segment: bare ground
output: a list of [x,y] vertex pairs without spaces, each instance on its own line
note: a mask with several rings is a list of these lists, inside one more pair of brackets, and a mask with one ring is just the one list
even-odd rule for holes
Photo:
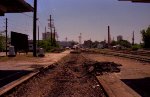
[[4,96],[8,97],[6,96],[13,97],[105,97],[104,92],[101,87],[95,76],[91,74],[87,73],[86,69],[84,68],[83,64],[86,60],[81,56],[77,54],[73,54],[64,58],[62,62],[61,60],[58,64],[57,63],[53,69],[49,69],[41,73],[30,80],[26,83],[22,85],[15,89],[15,91],[7,95]]
[[0,70],[32,70],[37,67],[46,66],[51,64],[54,63],[59,60],[63,57],[67,55],[70,51],[65,51],[61,53],[47,53],[46,52],[45,57],[33,57],[32,54],[24,55],[25,54],[18,55],[15,57],[0,57]]
[[[105,80],[106,81],[108,82],[108,86],[110,86],[111,90],[114,91],[114,94],[118,92],[118,94],[120,94],[119,91],[121,91],[121,89],[115,88],[119,85],[120,85],[117,80],[119,79],[125,84],[142,96],[139,97],[150,97],[150,63],[143,62],[136,60],[125,58],[113,56],[104,55],[100,54],[86,54],[85,56],[88,58],[98,61],[103,62],[101,61],[113,62],[123,65],[120,67],[121,69],[120,73],[114,73],[114,76],[114,78],[118,78],[117,79],[113,79],[113,81],[110,81],[110,79],[108,79],[112,77],[113,77],[112,75],[109,77],[107,76],[109,75],[104,76],[106,75],[103,76]],[[124,97],[128,97],[130,96],[125,96],[124,94]],[[137,97],[139,96],[135,96],[133,97]],[[126,90],[125,87],[124,90]],[[123,84],[122,86],[124,86]],[[119,97],[121,96],[117,96]]]

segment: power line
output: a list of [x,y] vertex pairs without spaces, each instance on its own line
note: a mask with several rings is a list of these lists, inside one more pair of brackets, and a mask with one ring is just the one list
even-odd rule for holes
[[42,28],[45,29],[45,28],[42,24],[40,20],[38,18],[38,21]]
[[13,27],[14,28],[21,29],[30,27],[31,26],[23,25],[18,25],[10,23],[9,22],[9,26]]
[[21,13],[22,14],[28,17],[33,19],[33,16],[27,15],[29,14]]

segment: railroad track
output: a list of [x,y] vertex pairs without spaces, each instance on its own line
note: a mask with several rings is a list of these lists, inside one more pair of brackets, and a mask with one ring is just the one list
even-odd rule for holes
[[[110,88],[102,85],[104,85],[105,84],[101,84],[99,80],[98,80],[96,76],[90,73],[87,73],[87,69],[85,68],[83,64],[88,63],[89,63],[90,60],[92,63],[92,60],[87,59],[84,55],[80,54],[71,54],[70,56],[65,58],[57,64],[48,66],[47,68],[42,68],[38,71],[33,73],[29,73],[30,76],[24,78],[22,81],[15,83],[15,85],[12,85],[11,88],[2,90],[0,88],[0,96],[9,97],[7,96],[16,97],[25,97],[29,96],[34,97],[32,96],[38,97],[36,96],[45,97],[57,97],[59,96],[64,97],[68,96],[83,97],[109,97],[110,95],[107,88]],[[21,75],[17,72],[9,76],[19,75],[17,74]],[[6,79],[10,77],[7,77],[3,79]]]
[[[20,83],[20,85],[15,87],[15,89],[13,89],[13,91],[5,93],[3,96],[19,97],[20,96],[24,97],[29,96],[33,96],[38,97],[36,96],[45,97],[57,97],[59,96],[64,97],[68,96],[85,97],[92,97],[90,96],[99,97],[108,97],[106,93],[103,89],[99,82],[94,75],[93,75],[86,73],[86,69],[82,66],[85,60],[80,54],[71,54],[70,56],[66,58],[62,61],[57,64],[53,67],[51,67],[51,66],[42,70],[37,74],[33,77],[29,79],[26,83]],[[79,77],[80,75],[80,79]],[[85,74],[87,75],[84,75]]]
[[129,50],[118,50],[120,51],[116,50],[110,50],[111,52],[115,52],[127,54],[137,55],[141,56],[145,56],[150,57],[150,51],[144,50],[135,51]]
[[39,71],[32,72],[30,71],[26,72],[28,71],[25,72],[19,71],[8,75],[7,76],[0,79],[0,86],[1,84],[0,91],[0,97],[4,95],[10,91],[11,91],[22,84],[27,81],[34,76],[38,74]]
[[[93,53],[100,54],[109,55],[123,57],[136,60],[146,62],[150,62],[150,57],[139,53],[134,54],[129,52],[127,53],[126,53],[123,51],[109,50],[89,50],[85,51],[82,52],[86,53]],[[146,53],[145,50],[144,53]],[[150,53],[149,51],[148,55]]]
[[19,70],[0,70],[0,87],[2,87],[12,82],[13,81],[14,81],[22,77],[23,76],[24,76],[28,74],[32,72],[30,71],[29,71],[21,70],[23,71]]
[[150,62],[150,57],[145,56],[137,55],[130,54],[120,53],[113,51],[114,52],[110,51],[111,52],[107,51],[109,52],[99,52],[102,54],[110,55],[122,57],[133,59],[145,62]]

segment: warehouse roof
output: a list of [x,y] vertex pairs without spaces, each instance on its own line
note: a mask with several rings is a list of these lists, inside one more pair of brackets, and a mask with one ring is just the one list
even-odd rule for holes
[[0,16],[4,15],[6,13],[17,13],[28,12],[32,12],[33,11],[33,7],[23,0],[0,0]]

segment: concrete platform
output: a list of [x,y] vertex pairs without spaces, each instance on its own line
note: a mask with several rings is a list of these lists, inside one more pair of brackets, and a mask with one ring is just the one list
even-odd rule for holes
[[141,97],[141,96],[125,84],[114,74],[105,74],[101,76],[97,76],[97,78],[101,84],[108,95],[110,97]]
[[[9,61],[4,62],[0,62],[0,71],[6,73],[4,74],[0,74],[1,78],[0,76],[0,81],[5,82],[5,78],[7,80],[13,79],[11,77],[15,76],[14,74],[25,72],[25,71],[27,72],[31,72],[27,74],[26,74],[21,77],[14,79],[13,80],[13,81],[8,83],[4,83],[5,85],[0,88],[0,96],[1,96],[8,91],[12,89],[25,81],[26,81],[40,72],[35,69],[42,67],[46,68],[48,66],[58,61],[62,58],[70,53],[70,51],[64,51],[66,52],[58,53],[48,53],[42,58],[38,58],[38,60],[34,61],[36,60],[30,61],[15,61],[15,60],[12,62],[8,60]],[[13,75],[12,72],[14,73]],[[4,84],[2,83],[0,83],[2,84]]]
[[15,60],[14,58],[10,58],[10,60],[6,61],[4,61],[0,62],[0,70],[33,70],[40,67],[45,67],[56,62],[62,58],[63,57],[70,53],[69,49],[68,51],[65,51],[61,53],[47,53],[46,52],[45,57],[39,58],[40,57],[34,58],[30,58],[30,60]]

